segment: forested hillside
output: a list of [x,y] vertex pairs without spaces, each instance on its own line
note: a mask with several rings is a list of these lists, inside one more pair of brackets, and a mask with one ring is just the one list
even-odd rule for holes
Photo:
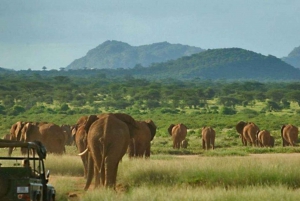
[[297,68],[300,68],[300,46],[295,48],[294,47],[293,51],[291,51],[287,57],[282,58],[282,60],[291,65]]
[[75,60],[65,68],[68,69],[86,69],[84,68],[93,69],[113,69],[122,68],[127,69],[132,68],[136,66],[140,66],[147,67],[153,63],[163,62],[179,58],[183,56],[188,56],[200,52],[204,51],[203,49],[196,47],[178,44],[171,44],[167,42],[156,43],[149,45],[135,46],[131,46],[127,43],[116,41],[106,41],[95,48],[90,50],[84,57]]
[[300,80],[300,71],[272,55],[266,56],[242,49],[238,48],[229,48],[227,49],[218,49],[208,50],[188,57],[184,57],[176,60],[164,63],[155,64],[146,69],[132,70],[132,75],[139,75],[144,78],[162,78],[171,77],[177,79],[184,79],[184,80],[196,78],[203,79],[218,80],[222,79],[231,80],[246,80],[271,81]]

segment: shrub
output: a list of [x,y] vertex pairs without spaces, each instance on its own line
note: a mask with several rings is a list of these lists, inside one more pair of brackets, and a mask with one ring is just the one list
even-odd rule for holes
[[227,115],[233,115],[237,113],[236,110],[232,109],[234,108],[226,107],[222,107],[220,111],[220,114]]

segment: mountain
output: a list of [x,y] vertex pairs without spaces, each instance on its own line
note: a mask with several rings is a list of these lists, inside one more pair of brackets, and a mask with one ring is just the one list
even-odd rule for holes
[[168,77],[178,79],[193,79],[197,78],[202,79],[218,80],[222,79],[231,80],[256,80],[264,82],[267,81],[273,81],[300,80],[300,70],[282,61],[282,60],[271,55],[266,56],[250,51],[239,48],[226,48],[222,49],[213,49],[202,52],[167,62],[154,64],[147,68],[135,69],[130,69],[128,73],[133,76],[154,79],[164,79]]
[[178,44],[171,44],[167,42],[156,43],[149,45],[144,45],[135,47],[123,42],[116,41],[112,40],[113,41],[107,41],[101,44],[95,48],[88,51],[86,56],[75,60],[65,68],[68,70],[73,69],[113,69],[122,68],[126,69],[133,68],[136,66],[140,66],[147,67],[153,63],[165,62],[171,60],[179,58],[183,56],[187,56],[204,51],[203,49],[196,47]]
[[291,65],[297,68],[300,68],[300,46],[295,48],[289,53],[290,54],[286,57],[282,58],[282,60]]

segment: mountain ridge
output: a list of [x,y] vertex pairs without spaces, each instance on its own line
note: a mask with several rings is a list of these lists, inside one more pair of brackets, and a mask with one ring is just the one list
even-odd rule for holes
[[109,40],[88,51],[85,56],[75,60],[66,67],[66,69],[82,69],[86,68],[107,69],[112,69],[123,68],[127,69],[135,67],[136,65],[140,65],[144,67],[147,67],[153,63],[158,63],[179,58],[183,56],[188,56],[205,50],[198,47],[191,46],[178,44],[172,44],[165,42],[154,43],[150,45],[132,46],[126,43],[114,40],[110,41]]

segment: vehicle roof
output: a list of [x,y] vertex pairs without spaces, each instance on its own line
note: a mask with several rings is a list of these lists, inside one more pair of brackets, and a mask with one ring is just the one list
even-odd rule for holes
[[23,142],[8,140],[0,139],[0,148],[18,147],[22,148],[35,149],[40,158],[45,159],[46,157],[46,149],[41,142],[37,141],[31,142]]

